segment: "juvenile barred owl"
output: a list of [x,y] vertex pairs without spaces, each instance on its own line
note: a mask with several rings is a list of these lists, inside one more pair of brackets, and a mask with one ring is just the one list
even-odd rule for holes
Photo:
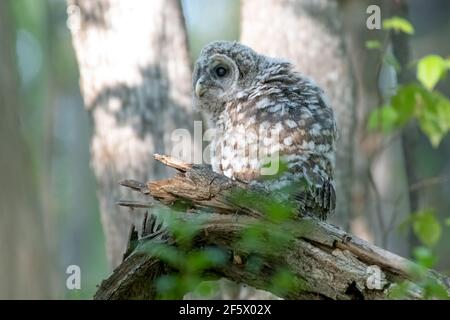
[[336,198],[333,177],[335,154],[336,124],[333,112],[327,102],[321,89],[309,79],[293,70],[293,66],[289,62],[260,55],[248,47],[236,42],[219,41],[210,44],[203,48],[196,63],[193,78],[194,101],[198,107],[209,112],[216,127],[216,133],[211,144],[211,163],[213,170],[234,179],[241,180],[264,188],[273,194],[286,195],[285,189],[294,185],[297,189],[288,194],[299,206],[300,211],[324,219],[334,211]]

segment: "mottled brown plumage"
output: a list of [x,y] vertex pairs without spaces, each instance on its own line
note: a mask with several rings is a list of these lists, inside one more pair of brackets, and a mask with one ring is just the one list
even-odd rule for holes
[[220,41],[209,44],[202,51],[196,64],[193,79],[194,98],[198,107],[209,112],[216,127],[216,133],[211,145],[211,163],[214,170],[234,179],[239,179],[264,188],[282,199],[288,195],[297,200],[301,211],[325,219],[328,214],[334,212],[335,196],[333,174],[335,151],[336,127],[335,117],[321,89],[306,77],[294,71],[292,66],[289,62],[264,56],[237,42]]

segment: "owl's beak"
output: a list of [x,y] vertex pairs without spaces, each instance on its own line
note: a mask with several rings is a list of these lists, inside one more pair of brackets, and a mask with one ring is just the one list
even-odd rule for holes
[[198,80],[195,87],[195,91],[197,98],[201,98],[204,94],[206,92],[206,88],[201,80]]

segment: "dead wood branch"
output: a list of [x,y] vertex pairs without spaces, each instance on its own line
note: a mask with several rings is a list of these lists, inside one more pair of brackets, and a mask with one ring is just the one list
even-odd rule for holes
[[[249,188],[244,182],[234,181],[214,172],[207,166],[191,165],[170,157],[157,155],[156,159],[178,171],[174,177],[145,184],[134,181],[122,181],[122,185],[152,197],[167,206],[172,206],[178,202],[184,202],[191,210],[179,214],[179,218],[188,221],[200,217],[200,231],[193,241],[195,246],[217,246],[230,254],[230,264],[208,270],[208,276],[225,277],[239,283],[244,283],[259,289],[270,291],[281,297],[289,299],[387,299],[390,292],[397,284],[403,281],[410,283],[407,298],[418,299],[422,297],[420,286],[415,284],[416,279],[412,272],[413,263],[401,257],[366,242],[330,224],[311,218],[301,218],[281,227],[267,219],[261,211],[261,203],[242,204],[235,201],[232,194],[249,192]],[[172,272],[171,268],[154,255],[135,250],[123,262],[108,279],[103,282],[96,294],[95,299],[125,299],[129,298],[150,299],[157,298],[154,280],[163,275]],[[267,232],[265,241],[270,241],[270,233],[273,228],[279,227],[293,238],[280,250],[269,254],[252,252],[236,245],[237,241],[248,227],[262,221],[267,224]],[[288,268],[299,280],[299,285],[289,291],[277,290],[272,284],[272,278],[278,267]],[[151,241],[173,245],[173,239],[152,235],[154,222],[150,221],[153,226],[143,230],[143,238],[140,242],[151,245]],[[256,273],[246,268],[246,261],[255,254],[260,254],[264,261],[263,267]],[[431,270],[425,276],[440,283],[449,291],[450,279]],[[122,202],[126,206],[133,206],[133,202]],[[205,207],[215,213],[205,213]],[[236,261],[232,257],[237,255],[241,258]]]

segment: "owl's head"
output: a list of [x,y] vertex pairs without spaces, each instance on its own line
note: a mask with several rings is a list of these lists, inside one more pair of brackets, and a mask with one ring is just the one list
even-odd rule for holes
[[226,102],[231,101],[237,97],[238,93],[248,86],[251,81],[253,73],[256,72],[259,55],[250,48],[236,42],[218,41],[209,44],[203,48],[195,65],[193,76],[193,91],[195,104],[200,108],[214,113],[222,111]]

